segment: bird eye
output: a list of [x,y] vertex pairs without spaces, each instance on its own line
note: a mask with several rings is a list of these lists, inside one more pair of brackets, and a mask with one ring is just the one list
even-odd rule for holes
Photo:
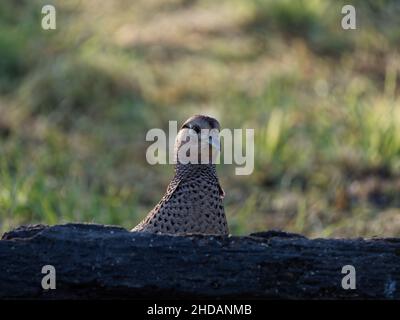
[[195,125],[194,125],[190,128],[192,129],[198,134],[199,134],[201,130],[199,126]]

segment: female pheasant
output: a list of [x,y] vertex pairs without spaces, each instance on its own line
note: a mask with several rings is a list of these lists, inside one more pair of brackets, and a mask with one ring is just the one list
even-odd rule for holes
[[174,177],[169,184],[165,194],[157,205],[152,209],[144,220],[131,231],[137,231],[158,233],[181,234],[194,233],[227,235],[229,232],[223,204],[224,192],[219,183],[215,166],[215,160],[220,147],[219,134],[220,126],[218,121],[214,118],[202,115],[195,115],[187,120],[179,130],[175,143],[174,155],[176,160]]

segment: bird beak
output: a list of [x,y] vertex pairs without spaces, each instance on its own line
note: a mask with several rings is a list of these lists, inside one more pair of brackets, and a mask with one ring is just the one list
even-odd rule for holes
[[220,152],[220,141],[218,137],[210,136],[208,143],[213,147],[219,152]]

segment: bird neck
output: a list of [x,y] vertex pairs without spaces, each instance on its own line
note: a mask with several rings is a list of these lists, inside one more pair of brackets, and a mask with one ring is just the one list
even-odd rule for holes
[[189,163],[187,164],[183,164],[179,162],[177,162],[175,166],[175,173],[178,177],[179,176],[189,173],[200,172],[200,171],[207,172],[211,173],[211,174],[216,176],[216,165],[211,163],[207,164],[193,164]]

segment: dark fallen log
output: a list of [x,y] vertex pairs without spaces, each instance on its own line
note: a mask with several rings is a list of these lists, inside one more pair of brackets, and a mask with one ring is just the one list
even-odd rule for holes
[[[50,227],[46,226],[22,227],[5,234],[0,242],[0,298],[58,299],[73,298],[152,298],[235,298],[239,299],[260,298],[326,298],[330,299],[359,298],[400,299],[400,239],[375,239],[371,240],[355,239],[348,240],[330,239],[320,239],[310,240],[301,236],[273,231],[255,234],[244,237],[227,237],[195,235],[183,237],[129,232],[123,228],[97,225],[69,224]],[[41,269],[45,265],[53,265],[56,271],[56,289],[43,289],[41,284],[44,276]],[[342,284],[342,268],[346,265],[354,266],[356,273],[356,289],[343,289]]]

